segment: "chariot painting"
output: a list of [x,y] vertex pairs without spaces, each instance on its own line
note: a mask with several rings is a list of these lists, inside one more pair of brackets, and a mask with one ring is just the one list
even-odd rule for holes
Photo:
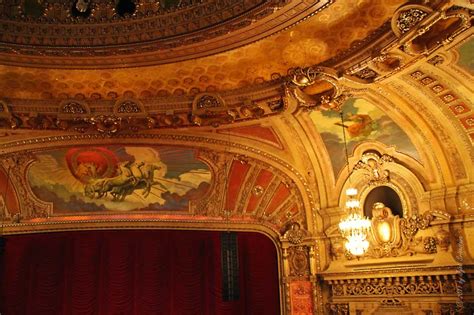
[[36,160],[29,169],[28,176],[30,186],[34,194],[41,200],[53,203],[53,213],[75,213],[97,211],[145,211],[152,210],[183,211],[188,209],[190,201],[203,197],[209,189],[212,175],[209,166],[197,157],[198,151],[194,149],[168,146],[143,147],[137,146],[99,146],[95,147],[80,147],[68,148],[39,152],[35,154]]

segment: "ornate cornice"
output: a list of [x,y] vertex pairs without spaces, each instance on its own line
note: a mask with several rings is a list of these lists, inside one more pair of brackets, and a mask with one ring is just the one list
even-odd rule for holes
[[277,81],[272,84],[263,85],[259,91],[238,91],[234,93],[201,93],[195,96],[161,98],[149,100],[141,100],[127,97],[110,100],[74,99],[54,100],[28,100],[22,99],[0,100],[0,127],[13,128],[48,130],[74,131],[82,133],[97,132],[109,135],[155,129],[201,126],[211,126],[216,127],[220,125],[249,120],[263,118],[284,112],[287,107],[287,101],[281,94],[281,84]]
[[112,6],[106,3],[97,3],[88,18],[71,17],[68,6],[50,0],[45,2],[46,10],[39,18],[27,17],[14,6],[0,5],[0,30],[0,62],[4,64],[43,67],[78,68],[117,67],[169,63],[203,56],[220,52],[253,42],[292,26],[317,13],[329,5],[332,1],[323,0],[314,2],[277,0],[262,0],[240,1],[229,0],[191,1],[190,5],[168,10],[153,7],[153,4],[140,3],[137,7],[137,11],[131,16],[120,17]]

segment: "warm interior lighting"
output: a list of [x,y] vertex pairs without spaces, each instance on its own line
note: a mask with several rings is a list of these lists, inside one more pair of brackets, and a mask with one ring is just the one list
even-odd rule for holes
[[[367,251],[369,244],[367,236],[371,226],[371,222],[368,218],[363,216],[361,210],[359,201],[356,197],[358,192],[356,188],[351,187],[346,190],[346,197],[345,210],[348,214],[342,218],[339,224],[339,229],[342,236],[346,239],[345,244],[345,249],[355,256],[361,256]],[[343,115],[343,112],[340,113],[346,159],[348,170],[348,177],[351,173],[349,167],[347,145]]]
[[369,242],[367,240],[367,235],[370,229],[371,223],[369,219],[361,215],[361,210],[359,204],[359,200],[355,199],[355,195],[357,194],[357,189],[351,188],[346,191],[347,198],[346,207],[347,215],[343,218],[341,220],[339,224],[339,229],[342,235],[346,240],[345,247],[352,255],[359,256],[364,254],[367,250],[369,246]]

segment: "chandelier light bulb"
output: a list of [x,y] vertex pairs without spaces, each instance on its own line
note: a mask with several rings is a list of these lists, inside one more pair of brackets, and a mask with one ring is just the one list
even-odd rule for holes
[[348,188],[346,191],[346,195],[348,196],[355,197],[357,195],[358,191],[356,188],[350,187],[352,188]]
[[347,199],[345,203],[347,214],[344,218],[342,218],[339,224],[339,229],[342,236],[346,239],[345,246],[346,250],[355,256],[361,256],[367,251],[369,244],[367,237],[371,227],[371,221],[360,213],[360,201],[354,197],[357,195],[357,189],[353,188],[350,188],[346,190]]
[[350,199],[346,201],[346,208],[352,209],[357,208],[359,208],[360,204],[359,200],[355,199]]

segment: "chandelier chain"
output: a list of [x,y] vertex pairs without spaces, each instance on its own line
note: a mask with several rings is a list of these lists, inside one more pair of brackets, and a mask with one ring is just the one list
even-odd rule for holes
[[348,177],[349,185],[351,182],[351,176],[350,178],[351,173],[349,163],[349,157],[348,153],[347,140],[345,130],[344,119],[343,112],[341,109],[340,114],[341,122],[343,138],[345,154],[345,159],[348,173]]

